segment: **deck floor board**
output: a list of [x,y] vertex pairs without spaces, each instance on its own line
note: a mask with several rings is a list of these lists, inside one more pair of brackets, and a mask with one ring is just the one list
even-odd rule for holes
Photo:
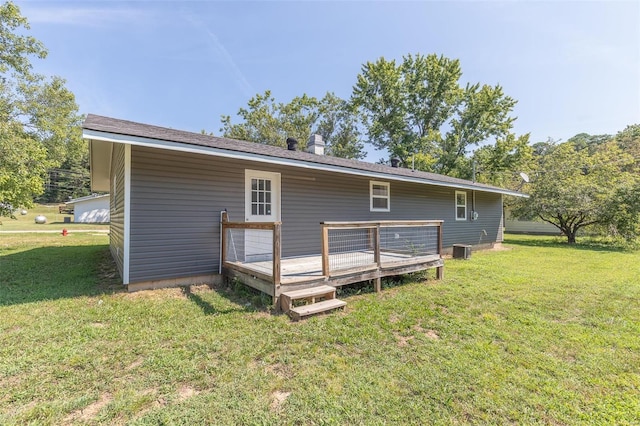
[[[285,258],[281,258],[281,281],[282,285],[292,284],[322,279],[322,258],[320,254],[314,255]],[[369,266],[376,269],[376,264],[372,261],[373,255],[371,251],[350,253],[349,259],[345,261],[343,256],[330,259],[332,267],[331,276],[353,273],[354,268],[361,268]],[[381,269],[390,268],[397,265],[416,264],[429,262],[440,258],[438,254],[418,256],[412,256],[400,253],[384,252],[381,255]],[[260,261],[258,262],[230,262],[239,264],[245,269],[268,275],[272,274],[272,261]]]

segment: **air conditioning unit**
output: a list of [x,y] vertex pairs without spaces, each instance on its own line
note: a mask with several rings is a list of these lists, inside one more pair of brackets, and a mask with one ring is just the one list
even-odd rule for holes
[[471,245],[455,244],[453,246],[453,258],[458,259],[470,259],[471,255]]

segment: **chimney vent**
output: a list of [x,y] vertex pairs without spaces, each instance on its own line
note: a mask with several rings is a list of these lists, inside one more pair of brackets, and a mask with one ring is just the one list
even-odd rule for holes
[[400,161],[400,159],[396,157],[394,157],[390,159],[391,163],[391,166],[395,168],[399,167]]
[[307,146],[307,152],[314,154],[320,155],[324,155],[325,144],[323,140],[321,135],[316,134],[312,134],[309,139]]
[[287,149],[292,151],[296,151],[298,142],[296,139],[290,137],[286,139],[287,147]]

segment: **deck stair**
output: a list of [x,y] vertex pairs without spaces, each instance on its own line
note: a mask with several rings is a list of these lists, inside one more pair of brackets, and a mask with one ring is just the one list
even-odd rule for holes
[[[281,309],[291,317],[295,322],[304,317],[312,315],[326,312],[346,306],[346,302],[336,299],[336,288],[328,285],[323,285],[305,289],[290,291],[282,293],[280,297],[281,305]],[[296,306],[296,301],[306,301],[307,304]]]

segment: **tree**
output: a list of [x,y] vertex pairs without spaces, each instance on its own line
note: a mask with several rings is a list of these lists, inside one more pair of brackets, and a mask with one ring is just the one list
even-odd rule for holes
[[423,163],[430,165],[427,171],[467,178],[470,173],[469,161],[465,156],[469,149],[491,138],[505,138],[510,132],[514,118],[509,117],[516,101],[504,94],[501,86],[469,84],[462,88],[459,81],[462,75],[459,61],[433,54],[425,56],[419,54],[404,56],[401,64],[381,58],[373,63],[364,64],[355,84],[351,100],[353,107],[362,113],[370,142],[378,149],[386,149],[390,156],[399,158],[405,166],[411,163],[411,157],[417,153],[432,159]]
[[32,204],[33,198],[43,192],[43,182],[48,168],[57,166],[70,157],[81,157],[86,149],[81,140],[79,124],[81,120],[73,94],[65,88],[65,81],[58,77],[49,78],[33,72],[31,58],[44,59],[48,53],[42,43],[30,36],[20,34],[29,29],[28,21],[21,15],[18,7],[11,2],[0,5],[0,38],[2,45],[0,52],[0,201],[5,208],[0,215],[10,215],[9,209],[21,206],[28,207]]
[[324,98],[320,100],[319,109],[319,118],[315,126],[310,133],[320,134],[325,142],[327,149],[327,154],[337,157],[352,159],[362,159],[366,155],[358,126],[358,118],[351,110],[347,102],[338,97],[332,93],[327,93]]
[[225,137],[284,147],[287,137],[293,137],[299,141],[301,148],[304,148],[311,134],[320,134],[325,142],[328,155],[346,158],[363,158],[365,154],[357,126],[357,122],[348,109],[346,102],[332,93],[328,93],[320,100],[305,94],[300,97],[296,97],[288,103],[277,103],[269,90],[262,94],[258,94],[249,100],[247,108],[240,108],[237,115],[244,121],[238,124],[232,124],[230,116],[222,116],[221,121],[223,126],[220,130]]
[[479,182],[516,190],[522,187],[522,178],[518,172],[530,173],[535,168],[535,161],[533,155],[534,149],[529,143],[529,134],[517,137],[511,133],[505,137],[498,139],[494,145],[485,145],[476,150],[473,154],[472,159],[476,166],[475,180]]
[[13,210],[20,206],[28,207],[34,195],[42,192],[42,177],[46,170],[46,148],[37,141],[27,137],[19,126],[9,122],[0,122],[0,217],[13,217]]
[[79,159],[69,155],[66,160],[59,167],[48,169],[44,187],[44,193],[36,200],[44,202],[65,202],[71,199],[89,195],[91,194],[90,181],[89,154],[87,149]]
[[630,155],[634,158],[636,167],[640,170],[640,124],[635,124],[626,127],[626,128],[615,135],[614,139],[619,147],[626,153]]
[[550,137],[544,142],[537,142],[532,144],[533,152],[534,156],[539,159],[543,157],[553,150],[560,141],[561,140],[555,140]]
[[560,229],[567,238],[569,244],[575,243],[578,231],[586,227],[594,225],[610,228],[629,239],[637,236],[640,208],[637,193],[640,188],[640,178],[633,166],[634,158],[622,151],[614,141],[600,144],[593,153],[575,140],[557,145],[549,149],[540,160],[540,165],[529,188],[530,199],[521,201],[514,213],[519,217],[536,216]]
[[0,73],[5,74],[7,71],[12,70],[21,75],[30,75],[32,67],[28,56],[33,55],[41,59],[45,58],[47,54],[46,50],[41,42],[30,36],[19,35],[15,34],[20,28],[29,29],[26,18],[21,16],[19,8],[10,1],[0,6],[0,38],[2,41],[3,48],[0,52]]
[[622,169],[628,173],[627,179],[620,184],[616,190],[616,194],[611,203],[610,208],[614,215],[614,231],[628,240],[635,238],[640,235],[640,124],[634,124],[627,127],[614,136],[613,141],[619,149],[629,156],[631,161],[617,163],[625,167]]
[[588,149],[590,154],[595,153],[600,146],[605,143],[611,140],[612,136],[607,134],[597,135],[592,135],[585,133],[581,133],[574,136],[567,141],[573,143],[576,149],[576,150],[583,149]]

